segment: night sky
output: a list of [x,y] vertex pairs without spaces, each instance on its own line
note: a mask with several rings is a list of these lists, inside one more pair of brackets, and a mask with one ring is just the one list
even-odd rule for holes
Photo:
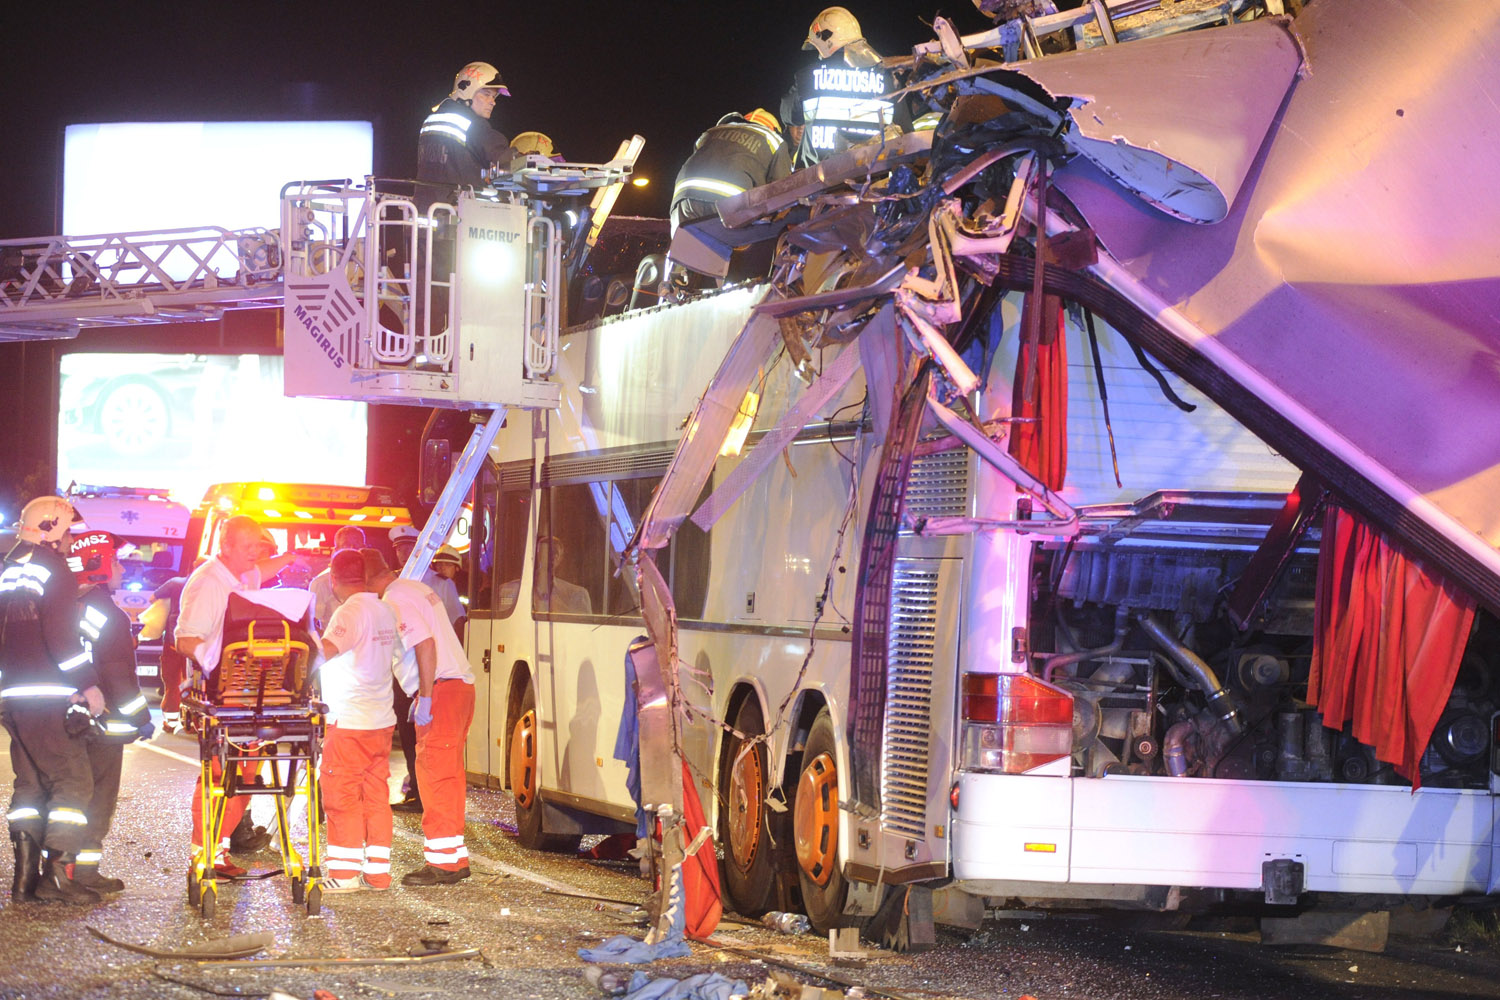
[[[552,135],[559,152],[573,160],[598,163],[611,157],[620,140],[637,131],[648,140],[637,170],[653,181],[647,189],[625,189],[616,212],[665,216],[672,180],[697,136],[728,111],[764,106],[775,112],[796,68],[814,56],[799,47],[823,2],[710,3],[422,3],[147,3],[8,3],[0,22],[5,48],[0,64],[0,129],[6,150],[0,158],[0,239],[57,233],[63,126],[89,122],[350,118],[374,121],[376,173],[393,177],[414,175],[416,133],[423,117],[448,91],[458,68],[479,58],[497,65],[514,96],[500,101],[492,121],[507,136],[534,129]],[[968,0],[871,0],[849,4],[875,49],[890,56],[932,36],[925,24],[941,12],[968,34],[988,25]]]

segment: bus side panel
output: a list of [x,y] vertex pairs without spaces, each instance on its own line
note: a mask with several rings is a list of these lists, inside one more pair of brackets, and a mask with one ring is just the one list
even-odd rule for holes
[[[961,879],[1040,879],[1035,867],[1017,863],[1013,845],[1036,825],[1036,815],[1060,816],[1059,800],[1072,798],[1071,853],[1067,867],[1067,882],[1181,885],[1255,890],[1262,887],[1262,864],[1270,859],[1293,859],[1305,865],[1305,887],[1311,891],[1418,894],[1450,894],[1485,891],[1492,879],[1496,815],[1494,801],[1488,792],[1384,786],[1125,776],[1095,779],[966,774],[959,803],[963,816],[983,816],[990,822],[964,825],[962,841],[955,844],[955,874]],[[1036,814],[1013,804],[1023,800]]]

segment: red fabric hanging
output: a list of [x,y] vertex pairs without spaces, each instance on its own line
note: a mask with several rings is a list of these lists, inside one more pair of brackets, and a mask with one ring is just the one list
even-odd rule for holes
[[1381,534],[1341,507],[1330,505],[1325,518],[1317,581],[1315,634],[1307,700],[1321,710],[1326,726],[1340,729],[1352,719],[1352,735],[1419,788],[1419,762],[1450,694],[1475,615],[1475,601],[1460,589],[1432,574],[1389,544]]
[[[722,915],[722,898],[717,859],[711,836],[693,856],[687,858],[683,865],[683,878],[686,936],[696,940],[706,940],[715,930]],[[685,761],[682,770],[683,801],[685,826],[684,835],[690,842],[707,823],[703,808],[690,772]]]
[[[1014,379],[1012,413],[1014,417],[1033,419],[1012,424],[1008,448],[1011,455],[1051,490],[1060,490],[1064,482],[1067,464],[1067,423],[1068,379],[1064,315],[1061,300],[1053,295],[1042,295],[1041,323],[1034,353],[1027,331],[1032,329],[1032,311],[1036,298],[1028,294],[1023,303],[1021,325],[1021,342]],[[1028,374],[1035,354],[1035,374],[1028,394]]]

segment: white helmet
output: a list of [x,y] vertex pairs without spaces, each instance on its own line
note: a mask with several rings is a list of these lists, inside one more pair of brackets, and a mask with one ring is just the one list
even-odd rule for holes
[[20,540],[37,544],[44,544],[56,548],[69,531],[75,521],[81,520],[68,500],[58,496],[44,496],[32,500],[23,508],[16,526],[17,535]]
[[419,536],[419,531],[412,524],[407,524],[392,528],[389,532],[389,540],[393,544],[399,541],[408,540],[415,542]]
[[826,59],[849,44],[862,38],[862,31],[856,18],[844,7],[831,7],[822,11],[811,23],[803,49],[815,49],[821,59]]
[[478,61],[467,64],[455,77],[453,90],[449,95],[451,99],[468,101],[472,99],[478,91],[485,89],[497,89],[501,95],[511,96],[496,67],[486,62]]

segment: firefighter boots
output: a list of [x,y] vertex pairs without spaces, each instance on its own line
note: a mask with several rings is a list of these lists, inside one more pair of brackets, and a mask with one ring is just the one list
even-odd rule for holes
[[61,902],[73,905],[90,905],[101,901],[101,896],[93,890],[78,883],[68,876],[68,868],[71,858],[66,855],[53,856],[49,854],[44,860],[41,876],[36,886],[35,895],[40,902]]
[[71,878],[75,884],[91,890],[100,895],[122,892],[126,886],[121,879],[105,876],[100,873],[97,866],[92,864],[88,865],[75,863],[72,867]]
[[35,893],[40,875],[41,851],[36,841],[26,833],[17,832],[10,835],[14,845],[15,867],[11,893],[11,902],[32,902],[37,900]]

